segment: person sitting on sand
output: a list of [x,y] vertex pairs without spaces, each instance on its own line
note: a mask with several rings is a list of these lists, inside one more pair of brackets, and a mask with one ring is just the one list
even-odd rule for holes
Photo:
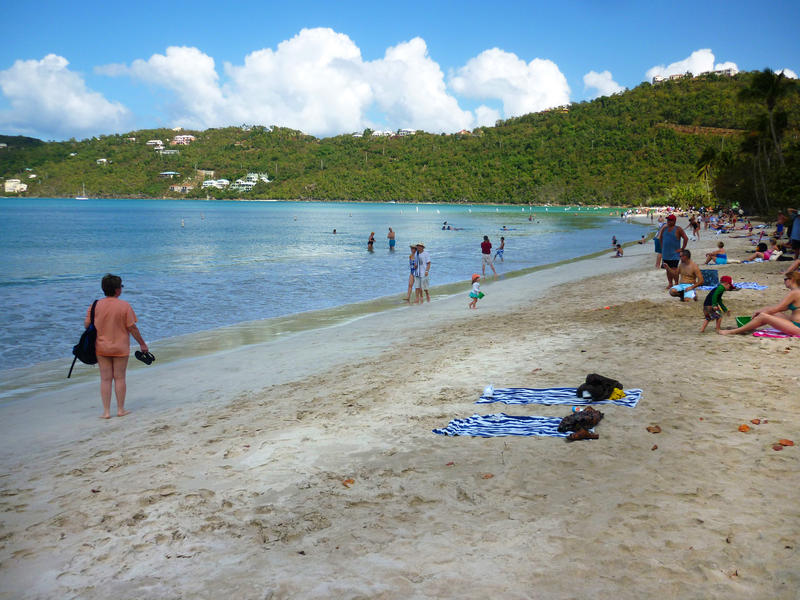
[[729,291],[735,289],[732,283],[732,278],[726,275],[720,278],[720,283],[711,291],[707,295],[705,299],[703,308],[704,316],[704,322],[701,328],[700,333],[704,332],[708,324],[711,320],[715,320],[716,332],[720,332],[722,315],[720,309],[727,315],[729,311],[722,301],[722,297],[725,291]]
[[[762,326],[766,325],[790,335],[800,336],[800,273],[794,272],[784,277],[784,286],[789,289],[789,293],[776,305],[764,307],[754,312],[753,317],[749,322],[735,329],[718,331],[723,335],[739,334],[752,331]],[[786,310],[791,311],[788,316],[783,314]]]
[[612,257],[612,258],[616,258],[624,256],[623,255],[623,250],[620,244],[616,244],[616,252]]
[[679,282],[669,289],[669,294],[674,297],[680,297],[682,301],[697,300],[695,289],[703,284],[704,280],[698,265],[691,260],[691,252],[687,249],[683,249],[680,254],[679,264],[677,269],[671,269],[668,264],[665,268],[672,271],[673,279]]
[[744,260],[748,261],[753,261],[757,259],[760,259],[764,261],[769,261],[771,256],[775,252],[780,252],[777,248],[777,242],[773,239],[773,245],[772,249],[768,248],[767,244],[762,242],[757,245],[757,249],[755,253]]
[[715,264],[727,264],[727,256],[726,251],[724,248],[724,242],[721,241],[717,243],[718,249],[710,252],[706,254],[706,260],[704,264],[709,264],[713,262]]

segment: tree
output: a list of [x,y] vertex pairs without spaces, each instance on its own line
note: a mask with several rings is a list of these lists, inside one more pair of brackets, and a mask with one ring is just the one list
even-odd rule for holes
[[795,91],[795,82],[786,78],[782,72],[778,74],[768,68],[755,74],[748,87],[740,91],[739,96],[741,100],[759,102],[763,102],[767,110],[769,129],[775,151],[782,166],[785,164],[779,139],[782,132],[776,122],[775,110],[779,101]]
[[715,149],[711,147],[707,147],[702,154],[696,163],[697,171],[697,177],[704,181],[706,189],[706,199],[709,200],[711,195],[709,182],[711,178],[711,172],[717,156],[717,153]]

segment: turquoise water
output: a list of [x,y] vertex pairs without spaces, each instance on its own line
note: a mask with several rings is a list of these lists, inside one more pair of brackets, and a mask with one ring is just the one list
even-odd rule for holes
[[[157,353],[158,341],[226,326],[340,306],[386,296],[398,306],[403,304],[408,278],[407,260],[409,243],[424,242],[432,258],[431,285],[465,281],[480,268],[480,243],[486,234],[496,247],[502,234],[506,239],[505,262],[496,264],[500,274],[583,255],[609,247],[612,234],[624,242],[638,239],[645,232],[641,226],[622,222],[607,209],[393,204],[148,200],[0,199],[0,299],[3,309],[0,314],[0,370],[30,366],[45,361],[71,358],[71,348],[82,331],[84,314],[93,299],[101,297],[100,278],[108,271],[122,276],[125,285],[123,297],[134,306],[143,335]],[[397,250],[390,253],[386,236],[390,226],[397,232]],[[365,247],[370,231],[375,231],[376,244],[372,254]],[[442,231],[444,220],[463,230]]]

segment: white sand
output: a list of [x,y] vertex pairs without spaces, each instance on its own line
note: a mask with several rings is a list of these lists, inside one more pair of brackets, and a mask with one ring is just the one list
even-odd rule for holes
[[[297,334],[280,341],[129,373],[128,417],[101,422],[97,380],[2,408],[0,455],[0,598],[546,598],[797,598],[800,587],[800,524],[798,446],[772,451],[778,438],[800,440],[797,404],[799,341],[700,335],[701,303],[680,303],[664,294],[665,274],[652,268],[652,245],[627,247],[624,259],[599,258],[482,286],[487,295],[476,312],[467,310],[467,290],[457,297],[371,316],[343,326]],[[551,437],[450,438],[430,433],[454,418],[493,413],[564,416],[570,407],[474,405],[484,386],[577,386],[593,371],[645,390],[638,408],[604,406],[599,440],[569,443]],[[746,314],[783,296],[778,271],[787,263],[727,266],[735,281],[758,280],[770,289],[725,294],[733,314]],[[717,241],[707,234],[694,246],[697,258]],[[770,421],[742,434],[736,428],[756,417]],[[651,435],[645,427],[658,423],[663,432]]]

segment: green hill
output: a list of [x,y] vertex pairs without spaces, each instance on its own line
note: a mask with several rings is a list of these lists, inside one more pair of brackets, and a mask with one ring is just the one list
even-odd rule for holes
[[[176,132],[167,129],[145,130],[84,140],[10,146],[0,151],[0,177],[20,179],[29,184],[27,196],[72,197],[84,188],[91,197],[190,197],[400,201],[427,201],[485,203],[585,203],[625,205],[667,201],[693,201],[714,189],[713,180],[707,189],[698,176],[698,159],[708,147],[714,150],[717,158],[711,173],[716,179],[734,164],[759,114],[764,112],[759,104],[740,100],[738,95],[753,82],[754,73],[741,73],[733,77],[710,75],[684,78],[655,85],[644,83],[624,93],[504,121],[463,134],[439,135],[420,132],[407,136],[384,137],[343,135],[320,139],[284,127],[239,127],[179,132],[198,138],[188,146],[164,146],[180,154],[163,156],[144,143],[152,139],[171,140]],[[800,101],[795,93],[782,100],[786,118],[782,141],[787,165],[797,164]],[[214,177],[234,181],[249,172],[269,173],[271,183],[258,183],[251,192],[199,189],[203,176],[198,170],[214,171]],[[782,205],[784,190],[797,186],[798,169],[787,178],[785,167],[771,207]],[[721,186],[728,195],[719,201],[735,199],[746,203],[745,183]],[[169,186],[182,183],[195,186],[189,193],[170,192]],[[166,170],[180,173],[171,180],[158,175]]]

